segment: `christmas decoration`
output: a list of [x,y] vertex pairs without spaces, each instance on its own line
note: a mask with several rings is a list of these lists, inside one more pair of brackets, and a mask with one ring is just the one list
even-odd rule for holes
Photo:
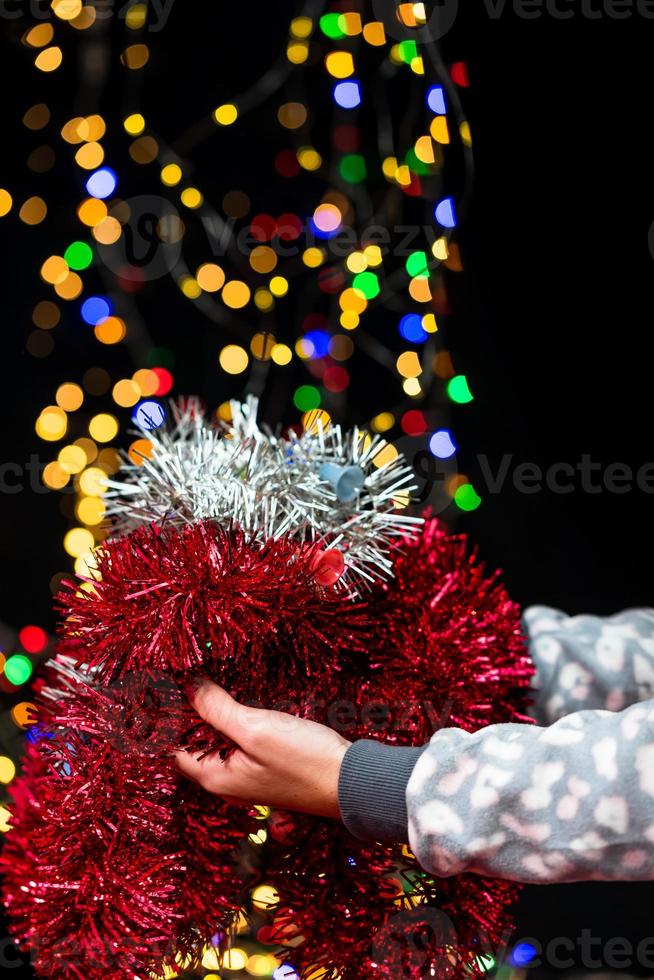
[[[440,723],[473,728],[496,721],[523,720],[524,693],[532,671],[523,646],[518,611],[495,577],[487,577],[461,537],[450,538],[435,520],[420,524],[392,511],[403,504],[409,477],[404,461],[360,431],[344,436],[337,427],[274,435],[258,430],[255,403],[234,407],[235,425],[218,431],[204,424],[196,402],[175,409],[175,428],[152,439],[142,470],[129,468],[125,486],[112,485],[121,533],[98,549],[95,574],[65,585],[57,600],[63,615],[61,648],[38,694],[40,723],[33,733],[23,774],[13,785],[13,824],[3,856],[4,898],[16,935],[34,955],[38,974],[60,980],[151,978],[197,969],[211,950],[217,965],[228,956],[242,914],[267,918],[259,935],[293,977],[396,980],[399,971],[395,935],[406,931],[409,953],[400,957],[403,975],[468,977],[483,973],[482,953],[501,941],[516,886],[465,875],[438,882],[421,871],[407,849],[357,841],[337,822],[268,810],[231,806],[191,785],[176,773],[173,750],[230,753],[231,743],[193,715],[184,688],[201,671],[245,702],[277,707],[337,728],[340,708],[348,710],[348,738],[377,737],[398,745],[423,744]],[[418,958],[409,956],[415,921],[393,917],[412,911],[442,915],[453,927],[426,930]],[[144,522],[150,506],[156,521]]]

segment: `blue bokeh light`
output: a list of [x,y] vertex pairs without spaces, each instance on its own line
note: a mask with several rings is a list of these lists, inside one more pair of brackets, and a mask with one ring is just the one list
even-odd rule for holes
[[337,104],[343,108],[348,109],[355,108],[361,104],[361,90],[358,81],[343,81],[335,85],[334,90],[334,98]]
[[436,220],[443,228],[455,228],[457,221],[453,198],[448,197],[441,200],[435,207],[434,214]]
[[132,420],[140,429],[150,431],[160,427],[166,421],[166,413],[164,408],[159,402],[152,400],[146,400],[139,403],[136,407],[132,416]]
[[427,95],[427,103],[430,110],[436,114],[443,115],[447,113],[447,107],[445,99],[445,93],[443,87],[439,85],[435,85],[429,88]]
[[313,330],[305,333],[305,338],[313,347],[312,358],[319,358],[326,357],[329,351],[329,346],[331,338],[330,334],[326,331],[318,330]]
[[535,958],[537,954],[537,950],[533,944],[529,942],[519,942],[514,948],[511,954],[510,960],[513,965],[517,967],[524,967],[529,965]]
[[432,454],[440,459],[449,459],[456,453],[457,447],[449,430],[443,429],[434,433],[430,440],[429,447]]
[[92,326],[96,326],[108,319],[112,312],[112,307],[110,301],[103,297],[93,296],[85,300],[81,309],[81,315],[85,322]]
[[116,174],[111,168],[103,167],[94,172],[87,180],[86,187],[88,194],[94,198],[103,199],[109,198],[115,191],[118,183]]
[[406,340],[413,343],[422,343],[427,339],[428,335],[423,326],[421,314],[412,313],[404,316],[401,320],[399,326],[400,335]]

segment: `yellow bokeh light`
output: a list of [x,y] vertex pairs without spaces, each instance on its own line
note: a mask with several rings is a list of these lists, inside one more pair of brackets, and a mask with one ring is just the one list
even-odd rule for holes
[[289,285],[288,281],[283,276],[275,276],[270,280],[269,287],[271,293],[276,297],[283,297],[288,293]]
[[26,200],[19,211],[19,217],[26,225],[33,226],[40,224],[44,220],[47,215],[47,206],[44,200],[37,195]]
[[147,18],[147,3],[137,3],[130,7],[126,15],[125,21],[128,28],[135,31],[140,30],[145,26]]
[[41,413],[36,423],[36,433],[43,439],[47,441],[57,441],[61,439],[65,436],[67,429],[67,417],[65,412],[58,406],[47,406]]
[[88,198],[79,206],[77,211],[80,221],[89,227],[94,228],[99,225],[107,218],[108,214],[107,206],[104,201],[93,198]]
[[472,147],[472,137],[470,123],[465,120],[460,123],[459,130],[462,142],[467,147]]
[[414,351],[406,351],[397,357],[396,365],[398,373],[405,378],[410,378],[419,376],[422,370],[418,354]]
[[448,128],[447,116],[439,115],[434,118],[430,126],[430,132],[433,139],[440,144],[450,144],[449,126]]
[[53,490],[61,490],[67,485],[70,479],[70,473],[63,469],[57,461],[53,461],[46,465],[43,472],[42,479],[45,486]]
[[[246,971],[251,975],[257,977],[269,977],[277,970],[280,965],[280,961],[271,954],[266,955],[262,954],[254,954],[249,956],[246,966]],[[293,976],[291,971],[289,977]]]
[[393,414],[389,412],[382,412],[373,418],[371,424],[372,430],[377,433],[382,433],[391,429],[395,423],[395,418]]
[[100,496],[106,493],[108,489],[106,485],[107,474],[97,466],[86,469],[81,475],[79,479],[79,487],[82,493],[88,496]]
[[446,260],[449,256],[449,247],[447,239],[445,237],[441,237],[436,240],[432,246],[432,253],[434,257],[442,261]]
[[310,172],[318,171],[322,164],[322,158],[318,151],[311,147],[301,147],[296,154],[301,167]]
[[340,317],[340,323],[343,328],[347,330],[354,330],[359,326],[360,318],[356,312],[352,310],[345,310]]
[[275,345],[275,338],[271,333],[259,332],[254,335],[250,344],[250,351],[255,359],[263,361],[267,361],[271,359],[272,355],[272,351]]
[[305,105],[299,102],[289,102],[280,106],[278,110],[278,119],[281,125],[290,130],[300,129],[307,122],[307,109]]
[[102,139],[106,133],[106,124],[102,116],[95,114],[82,119],[78,126],[78,134],[81,139],[86,142],[94,142]]
[[356,36],[362,32],[362,19],[360,14],[355,12],[340,14],[338,21],[339,28],[348,36]]
[[363,252],[353,252],[346,258],[346,266],[350,272],[357,274],[366,270],[368,266],[368,260]]
[[343,291],[339,298],[339,304],[342,310],[347,311],[351,311],[357,314],[363,313],[366,309],[368,305],[367,299],[361,291],[355,288],[351,287]]
[[71,557],[78,558],[93,548],[95,541],[92,533],[86,528],[77,527],[68,531],[64,538],[64,549]]
[[405,164],[398,166],[395,176],[396,181],[402,186],[409,186],[412,181],[412,176],[410,168]]
[[63,383],[58,389],[56,395],[56,401],[58,406],[66,412],[72,412],[78,410],[84,402],[84,393],[82,388],[78,385],[74,383]]
[[372,461],[376,468],[380,468],[392,462],[398,458],[399,453],[395,446],[386,442],[382,442],[378,450],[373,456]]
[[160,382],[156,373],[150,369],[144,368],[136,371],[133,376],[133,380],[138,386],[143,396],[146,397],[153,395],[157,392]]
[[203,291],[213,293],[220,291],[225,283],[225,274],[219,265],[212,263],[205,263],[199,267],[196,273],[196,280]]
[[97,580],[97,562],[93,550],[88,550],[83,554],[76,558],[74,565],[75,572],[78,576],[86,578],[93,578]]
[[421,394],[422,389],[418,377],[411,377],[405,379],[403,382],[403,389],[408,396],[415,397]]
[[97,456],[97,448],[95,444],[92,440],[85,437],[75,440],[74,445],[82,449],[86,457],[87,463],[91,463]]
[[177,163],[171,163],[164,167],[161,172],[161,181],[166,186],[172,187],[178,185],[184,175],[182,169]]
[[28,702],[20,702],[11,708],[11,718],[15,725],[20,728],[26,728],[35,723],[38,719],[38,710],[35,704]]
[[43,49],[35,59],[35,66],[45,73],[49,73],[58,69],[63,61],[63,54],[61,49],[57,45]]
[[264,884],[256,887],[252,892],[251,896],[253,905],[256,909],[265,910],[273,908],[279,904],[280,898],[278,891],[272,884]]
[[101,244],[108,245],[113,244],[119,240],[122,234],[122,227],[119,221],[115,217],[108,216],[92,229],[92,233],[95,240]]
[[75,475],[83,471],[87,463],[87,458],[85,452],[81,447],[74,445],[69,445],[62,448],[58,456],[58,464],[65,473],[71,475]]
[[144,44],[134,44],[125,49],[120,57],[122,62],[129,70],[138,70],[142,68],[148,63],[150,55],[148,46]]
[[51,116],[48,106],[44,103],[37,103],[25,112],[22,121],[25,127],[33,131],[37,131],[42,129],[49,123]]
[[271,357],[274,363],[280,366],[286,366],[292,359],[292,350],[285,344],[278,343],[273,346],[271,353]]
[[75,159],[77,163],[82,169],[89,170],[97,169],[102,163],[104,159],[104,150],[100,143],[96,142],[85,143],[85,144],[78,149],[75,155]]
[[214,110],[213,117],[216,123],[222,126],[228,126],[233,124],[238,118],[238,108],[233,104],[230,103],[221,105]]
[[85,497],[77,503],[76,511],[77,519],[84,524],[92,527],[101,524],[105,517],[106,513],[106,506],[101,498],[95,497]]
[[85,122],[84,117],[75,117],[70,120],[62,127],[61,134],[62,137],[67,143],[75,145],[84,141],[79,132],[80,126]]
[[50,44],[54,35],[54,29],[52,24],[41,24],[34,27],[27,32],[23,39],[26,44],[35,48],[40,48]]
[[278,260],[277,254],[271,247],[262,245],[254,248],[251,253],[249,261],[252,268],[257,272],[263,274],[269,273],[276,267]]
[[198,299],[202,295],[202,290],[196,279],[190,276],[182,276],[178,284],[181,290],[186,297],[192,300]]
[[417,158],[422,162],[428,164],[434,164],[436,160],[433,142],[431,136],[420,136],[415,144],[415,153]]
[[310,247],[304,251],[302,258],[304,264],[309,268],[318,268],[325,260],[324,252],[319,247]]
[[0,217],[4,216],[10,212],[13,205],[13,199],[10,193],[5,188],[0,188]]
[[248,353],[238,345],[228,345],[221,350],[219,357],[219,362],[221,367],[226,373],[234,375],[240,374],[247,369],[249,361]]
[[143,465],[144,460],[152,458],[153,450],[153,445],[150,440],[143,438],[134,441],[130,446],[128,452],[129,457],[132,463],[136,465]]
[[0,832],[7,833],[11,828],[11,811],[7,807],[0,805]]
[[146,125],[146,121],[144,117],[141,113],[133,113],[126,117],[123,122],[123,127],[128,134],[134,136],[140,136],[143,132]]
[[363,36],[367,43],[373,46],[383,46],[386,42],[385,28],[383,22],[378,22],[377,21],[367,23],[363,28]]
[[425,303],[430,301],[432,297],[430,281],[427,277],[417,276],[410,281],[409,286],[409,294],[416,302]]
[[301,41],[297,41],[289,44],[287,50],[287,59],[293,64],[302,64],[306,62],[309,52],[309,46],[305,43]]
[[122,379],[115,384],[112,391],[113,400],[121,407],[127,408],[132,407],[141,399],[141,390],[137,383],[130,379]]
[[364,252],[368,265],[374,268],[380,266],[383,261],[383,254],[379,245],[374,244],[370,244],[365,247]]
[[0,783],[7,785],[12,782],[16,774],[16,767],[12,760],[6,756],[0,756]]
[[81,14],[83,6],[82,0],[52,0],[51,7],[55,15],[60,19],[66,21],[70,21],[76,18]]
[[245,307],[249,301],[251,296],[251,291],[247,284],[239,280],[233,280],[228,282],[224,285],[221,297],[224,303],[229,307],[235,309],[239,309]]
[[43,264],[40,271],[41,278],[46,282],[52,285],[63,282],[68,276],[70,271],[67,263],[63,257],[54,255],[48,258]]
[[113,440],[118,433],[119,427],[117,419],[112,415],[105,413],[100,413],[91,419],[89,423],[89,432],[91,436],[96,442],[103,443],[107,443]]
[[329,429],[332,421],[331,416],[326,410],[320,409],[316,409],[304,413],[302,417],[302,424],[305,431],[311,434],[315,434],[321,431],[326,433]]
[[311,36],[313,29],[313,21],[310,17],[304,16],[294,18],[291,22],[290,30],[293,37],[300,39],[306,39]]
[[125,322],[119,317],[111,316],[94,327],[94,333],[98,341],[106,345],[113,345],[119,343],[125,338],[127,331]]
[[150,136],[142,136],[135,140],[131,145],[129,149],[129,153],[131,157],[137,164],[146,165],[155,161],[159,152],[159,146],[156,140]]
[[422,321],[422,325],[425,332],[430,333],[434,333],[438,331],[438,327],[434,313],[428,313],[423,316]]
[[275,299],[267,288],[259,288],[255,291],[254,298],[254,302],[257,308],[263,312],[269,312],[275,307]]
[[354,72],[354,61],[351,53],[344,51],[336,51],[328,54],[325,59],[326,68],[330,75],[336,78],[341,79],[350,77]]
[[202,206],[204,198],[201,192],[196,187],[189,187],[184,190],[181,195],[181,202],[189,209],[194,210]]
[[206,969],[213,970],[218,969],[223,965],[219,957],[219,951],[214,947],[207,947],[204,952],[202,960],[202,966]]
[[398,161],[396,157],[388,157],[383,160],[382,169],[385,176],[388,180],[393,180],[395,179],[398,167]]
[[78,16],[69,22],[72,27],[78,30],[85,30],[93,26],[96,20],[97,14],[94,6],[87,5],[82,8],[82,10]]
[[55,284],[55,290],[58,296],[63,299],[69,301],[73,300],[79,297],[83,290],[83,284],[82,280],[78,274],[74,272],[70,272],[63,282]]

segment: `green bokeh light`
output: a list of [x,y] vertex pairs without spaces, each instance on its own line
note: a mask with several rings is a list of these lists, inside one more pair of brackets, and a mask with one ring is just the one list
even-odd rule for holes
[[407,64],[411,64],[414,59],[418,57],[418,51],[416,42],[412,40],[401,41],[398,46],[401,59]]
[[80,271],[87,269],[91,264],[93,260],[93,251],[89,245],[81,241],[74,241],[68,248],[64,254],[64,258],[71,270]]
[[323,33],[328,37],[332,39],[340,39],[344,37],[345,33],[341,28],[339,22],[342,14],[337,13],[329,13],[324,15],[320,19],[320,27]]
[[294,395],[294,404],[299,411],[306,412],[316,409],[320,406],[321,400],[321,396],[319,391],[315,386],[309,385],[303,385],[298,388]]
[[374,273],[369,271],[358,273],[353,279],[352,286],[363,294],[367,300],[373,299],[380,294],[380,288],[378,276]]
[[5,664],[4,671],[5,676],[10,683],[15,686],[19,686],[25,683],[31,676],[33,669],[32,663],[28,658],[21,654],[17,654],[8,658]]
[[469,482],[458,487],[455,493],[454,498],[456,505],[462,510],[468,512],[476,510],[480,506],[482,501],[472,485]]
[[342,157],[339,166],[339,171],[343,179],[351,183],[359,183],[365,180],[367,176],[367,169],[364,157],[359,154],[348,154]]
[[425,251],[415,251],[406,259],[406,269],[410,276],[415,277],[427,278],[431,276],[428,266],[428,259]]
[[471,392],[465,375],[457,375],[450,380],[447,387],[447,394],[453,402],[460,404],[465,404],[473,401],[474,397]]

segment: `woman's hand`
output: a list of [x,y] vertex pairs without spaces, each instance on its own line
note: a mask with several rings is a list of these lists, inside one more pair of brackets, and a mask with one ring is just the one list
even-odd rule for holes
[[338,785],[341,763],[350,743],[334,731],[322,725],[281,712],[247,707],[237,702],[219,686],[209,681],[203,681],[189,699],[200,716],[213,727],[233,740],[239,746],[224,763],[216,753],[199,760],[188,752],[176,752],[177,764],[182,773],[199,783],[204,789],[233,803],[260,804],[340,819],[338,803]]

